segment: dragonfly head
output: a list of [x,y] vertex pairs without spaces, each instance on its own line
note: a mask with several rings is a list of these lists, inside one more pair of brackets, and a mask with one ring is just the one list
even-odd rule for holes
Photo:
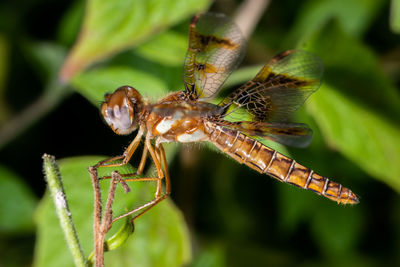
[[137,128],[138,124],[138,115],[142,108],[142,98],[140,94],[137,90],[132,87],[128,86],[123,86],[119,88],[113,93],[105,95],[105,100],[101,107],[101,112],[103,117],[107,124],[111,127],[114,132],[118,134],[123,135],[129,134]]

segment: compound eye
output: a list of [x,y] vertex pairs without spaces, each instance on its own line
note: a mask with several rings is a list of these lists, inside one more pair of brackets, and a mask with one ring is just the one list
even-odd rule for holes
[[114,117],[114,113],[112,108],[109,107],[105,109],[105,112],[104,117],[107,119],[112,119]]
[[125,105],[121,107],[119,106],[114,106],[113,110],[114,120],[114,125],[118,127],[116,128],[123,129],[127,129],[131,127],[132,125],[132,121],[133,113],[131,117],[131,115],[129,111],[129,108]]
[[105,100],[102,105],[101,110],[103,117],[106,122],[112,129],[112,130],[118,134],[128,134],[137,128],[137,121],[135,111],[138,106],[137,103],[139,97],[140,99],[140,94],[133,88],[126,86],[124,86],[117,89],[114,93],[110,94],[105,94]]
[[109,106],[104,102],[102,109],[103,116],[107,124],[118,134],[128,134],[132,131],[135,126],[133,120],[134,118],[133,109],[128,106],[126,102],[121,106],[117,105]]
[[104,96],[105,101],[108,102],[109,101],[112,94],[110,93],[105,93]]
[[120,119],[121,118],[121,114],[119,106],[115,105],[117,106],[114,106],[113,110],[114,116],[116,119]]

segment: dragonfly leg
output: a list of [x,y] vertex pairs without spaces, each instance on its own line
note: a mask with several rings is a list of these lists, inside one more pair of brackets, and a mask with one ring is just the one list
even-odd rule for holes
[[[148,149],[146,145],[143,150],[140,163],[136,173],[119,174],[121,178],[123,178],[125,179],[121,179],[121,181],[129,182],[134,181],[152,181],[160,179],[157,177],[147,177],[141,178],[143,177],[128,178],[124,178],[125,177],[129,177],[138,176],[142,174],[146,161],[148,153]],[[112,175],[107,175],[99,178],[100,180],[111,179],[112,177]],[[118,158],[116,157],[109,159],[107,159],[111,161],[115,158]],[[117,156],[120,157],[124,157],[122,156]]]
[[170,179],[168,167],[165,154],[165,151],[161,143],[157,144],[156,143],[156,148],[159,152],[159,153],[161,160],[162,167],[164,168],[165,176],[165,193],[166,195],[170,195],[171,191],[171,188]]
[[146,161],[148,153],[148,149],[147,146],[144,146],[143,153],[142,151],[142,156],[140,162],[140,163],[136,172],[137,175],[139,175],[143,173],[143,171]]
[[[145,144],[149,151],[153,161],[157,169],[158,177],[135,178],[129,179],[123,179],[126,181],[157,181],[157,187],[154,200],[148,202],[143,205],[132,210],[113,219],[113,222],[130,215],[137,213],[132,219],[132,222],[140,216],[149,210],[157,204],[168,197],[171,192],[170,179],[165,155],[165,151],[162,145],[157,143],[155,148],[151,145],[149,137],[146,137]],[[162,181],[165,177],[165,190],[162,194]]]
[[[125,151],[124,151],[123,155],[112,157],[108,159],[99,162],[95,165],[93,167],[97,169],[97,168],[102,167],[117,167],[122,166],[127,164],[136,150],[139,144],[144,133],[144,126],[141,126],[136,136]],[[122,161],[118,163],[108,163],[113,161],[121,159],[122,159]]]

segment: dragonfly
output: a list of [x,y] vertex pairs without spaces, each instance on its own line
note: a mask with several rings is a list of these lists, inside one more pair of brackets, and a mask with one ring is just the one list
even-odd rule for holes
[[[285,145],[304,147],[311,143],[312,131],[306,124],[287,121],[310,95],[320,87],[323,70],[323,65],[318,57],[309,52],[298,50],[289,50],[277,55],[264,66],[253,79],[229,93],[216,104],[211,103],[230,74],[238,66],[244,55],[246,44],[245,39],[237,25],[225,15],[213,13],[205,13],[193,17],[189,25],[189,43],[183,69],[184,90],[171,93],[155,103],[150,103],[132,86],[122,86],[111,94],[106,94],[105,99],[101,106],[101,113],[105,121],[117,135],[127,135],[137,130],[136,136],[122,155],[101,161],[92,167],[115,167],[127,164],[144,137],[144,147],[136,173],[121,175],[126,182],[137,181],[156,181],[156,192],[153,200],[114,219],[115,220],[136,213],[132,221],[168,197],[171,193],[170,177],[163,144],[169,142],[191,143],[196,142],[210,142],[228,156],[262,174],[266,174],[280,181],[311,191],[342,204],[355,204],[359,202],[357,195],[347,188],[319,174],[288,157],[265,145],[262,141],[266,139],[275,141]],[[158,173],[153,177],[139,177],[143,171],[149,153]]]

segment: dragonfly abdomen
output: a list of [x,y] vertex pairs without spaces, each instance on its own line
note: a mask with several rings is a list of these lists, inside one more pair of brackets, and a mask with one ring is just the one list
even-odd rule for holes
[[267,174],[277,179],[282,182],[288,183],[314,192],[324,196],[339,203],[348,204],[354,204],[358,203],[358,198],[351,190],[338,183],[331,181],[327,178],[317,174],[310,169],[300,164],[278,152],[270,148],[238,131],[227,128],[217,126],[210,136],[210,141],[214,143],[218,148],[239,162],[246,165],[259,172]]

